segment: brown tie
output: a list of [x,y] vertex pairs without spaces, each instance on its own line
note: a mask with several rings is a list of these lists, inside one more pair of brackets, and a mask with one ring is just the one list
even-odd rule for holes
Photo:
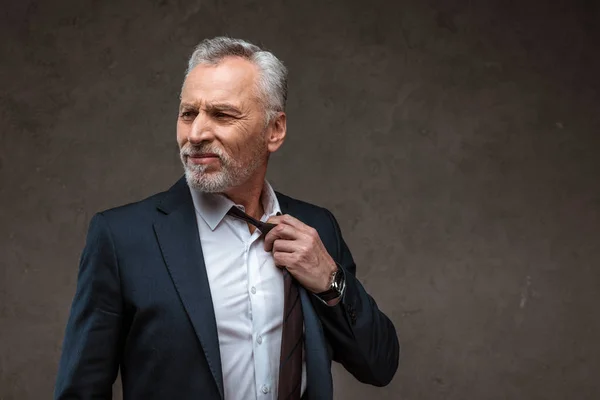
[[278,400],[299,400],[301,392],[302,366],[303,318],[300,296],[297,283],[286,269],[283,270],[284,282],[284,315],[282,332],[281,355],[280,359],[279,380]]
[[[303,317],[298,284],[289,272],[284,267],[283,271],[284,285],[284,306],[280,360],[279,375],[278,400],[299,400],[301,393],[302,369]],[[256,220],[243,212],[234,205],[227,214],[250,223],[255,226],[264,233],[272,228],[272,225],[263,223]]]

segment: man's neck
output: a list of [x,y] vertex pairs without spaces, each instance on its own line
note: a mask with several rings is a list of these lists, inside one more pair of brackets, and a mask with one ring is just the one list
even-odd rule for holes
[[259,221],[264,213],[264,208],[261,199],[261,195],[264,188],[264,176],[259,176],[248,181],[242,185],[228,190],[222,193],[228,198],[236,204],[244,206],[246,213]]

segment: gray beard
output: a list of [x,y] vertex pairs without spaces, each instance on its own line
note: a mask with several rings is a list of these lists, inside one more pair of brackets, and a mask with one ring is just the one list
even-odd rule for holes
[[256,143],[251,156],[249,165],[245,165],[232,159],[221,151],[214,149],[207,149],[207,152],[213,152],[219,156],[221,167],[219,171],[211,172],[205,172],[210,167],[206,165],[195,165],[187,163],[187,149],[185,145],[181,150],[180,155],[182,163],[184,167],[186,180],[189,187],[200,192],[211,193],[221,193],[231,188],[239,186],[246,182],[256,171],[261,165],[266,156],[267,150]]
[[194,165],[184,164],[186,180],[190,188],[201,192],[210,193],[218,193],[223,192],[230,188],[238,186],[246,181],[251,175],[243,172],[254,172],[249,170],[237,170],[226,169],[222,163],[221,171],[205,173],[207,166],[203,165]]

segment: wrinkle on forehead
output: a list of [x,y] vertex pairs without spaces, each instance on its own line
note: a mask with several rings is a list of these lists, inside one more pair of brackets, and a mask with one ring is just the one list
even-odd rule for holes
[[240,107],[240,103],[255,102],[259,101],[256,84],[259,72],[256,66],[249,61],[238,57],[227,57],[219,63],[214,65],[208,64],[201,64],[192,69],[189,74],[184,83],[180,97],[182,102],[191,103],[203,102],[212,103],[230,103]]

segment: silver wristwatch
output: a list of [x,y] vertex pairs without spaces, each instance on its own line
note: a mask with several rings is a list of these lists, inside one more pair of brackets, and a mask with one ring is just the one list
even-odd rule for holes
[[345,286],[345,278],[344,274],[343,269],[338,266],[337,270],[332,273],[332,277],[330,286],[328,290],[316,294],[320,299],[326,302],[340,297],[343,293]]

